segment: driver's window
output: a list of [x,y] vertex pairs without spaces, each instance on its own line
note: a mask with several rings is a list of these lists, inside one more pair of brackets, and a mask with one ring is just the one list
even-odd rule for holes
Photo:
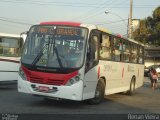
[[95,31],[91,33],[90,38],[88,42],[87,56],[87,60],[86,67],[87,71],[96,65],[98,58],[98,45],[99,37],[96,31]]
[[94,35],[90,38],[89,43],[89,49],[88,53],[89,51],[89,55],[90,61],[92,61],[97,60],[97,56],[98,46],[98,36]]

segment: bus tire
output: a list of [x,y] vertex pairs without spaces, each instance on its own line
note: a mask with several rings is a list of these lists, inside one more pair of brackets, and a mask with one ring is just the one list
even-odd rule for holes
[[88,100],[89,104],[97,104],[101,103],[104,99],[105,89],[105,84],[103,79],[100,79],[97,84],[96,90],[95,93],[95,97],[91,99]]
[[133,77],[130,84],[130,88],[127,92],[128,95],[133,95],[133,94],[135,91],[135,78]]

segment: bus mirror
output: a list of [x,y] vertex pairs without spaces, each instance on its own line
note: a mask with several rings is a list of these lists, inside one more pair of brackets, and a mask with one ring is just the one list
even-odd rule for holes
[[24,43],[24,41],[25,41],[28,34],[28,31],[24,32],[23,31],[20,35],[20,38],[22,38]]

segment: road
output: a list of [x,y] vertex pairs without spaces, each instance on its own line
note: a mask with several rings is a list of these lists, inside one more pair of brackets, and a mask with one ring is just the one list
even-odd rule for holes
[[51,100],[47,101],[40,97],[37,97],[30,95],[17,92],[17,90],[16,86],[12,87],[13,88],[10,87],[0,86],[0,113],[4,113],[25,114],[30,114],[28,113],[37,114],[152,114],[152,113],[156,114],[160,114],[160,82],[158,85],[158,89],[153,91],[150,87],[149,81],[146,77],[144,83],[143,87],[137,89],[134,95],[133,96],[129,96],[125,94],[122,93],[105,96],[105,101],[98,105],[90,105],[85,102],[68,101],[68,100],[59,101]]

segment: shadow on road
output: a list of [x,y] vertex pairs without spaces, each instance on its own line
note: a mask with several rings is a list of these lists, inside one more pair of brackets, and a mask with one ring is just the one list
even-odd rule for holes
[[7,85],[1,85],[0,83],[0,90],[6,90],[4,91],[8,90],[17,89],[17,84],[13,84],[9,85],[11,84]]
[[[104,101],[100,104],[96,105],[90,105],[85,102],[79,102],[67,100],[55,101],[57,100],[46,100],[42,99],[38,101],[35,101],[29,104],[29,106],[31,106],[34,108],[39,108],[39,112],[40,111],[44,108],[45,109],[45,113],[60,114],[58,113],[75,114],[123,114],[136,113],[140,114],[141,113],[151,113],[151,111],[150,110],[140,106],[141,103],[138,105],[134,103],[140,100],[140,99],[136,101],[136,95],[140,96],[142,94],[137,92],[136,94],[135,92],[135,97],[131,96],[127,96],[124,94],[115,94],[107,96],[106,97]],[[47,112],[46,110],[47,108]]]

